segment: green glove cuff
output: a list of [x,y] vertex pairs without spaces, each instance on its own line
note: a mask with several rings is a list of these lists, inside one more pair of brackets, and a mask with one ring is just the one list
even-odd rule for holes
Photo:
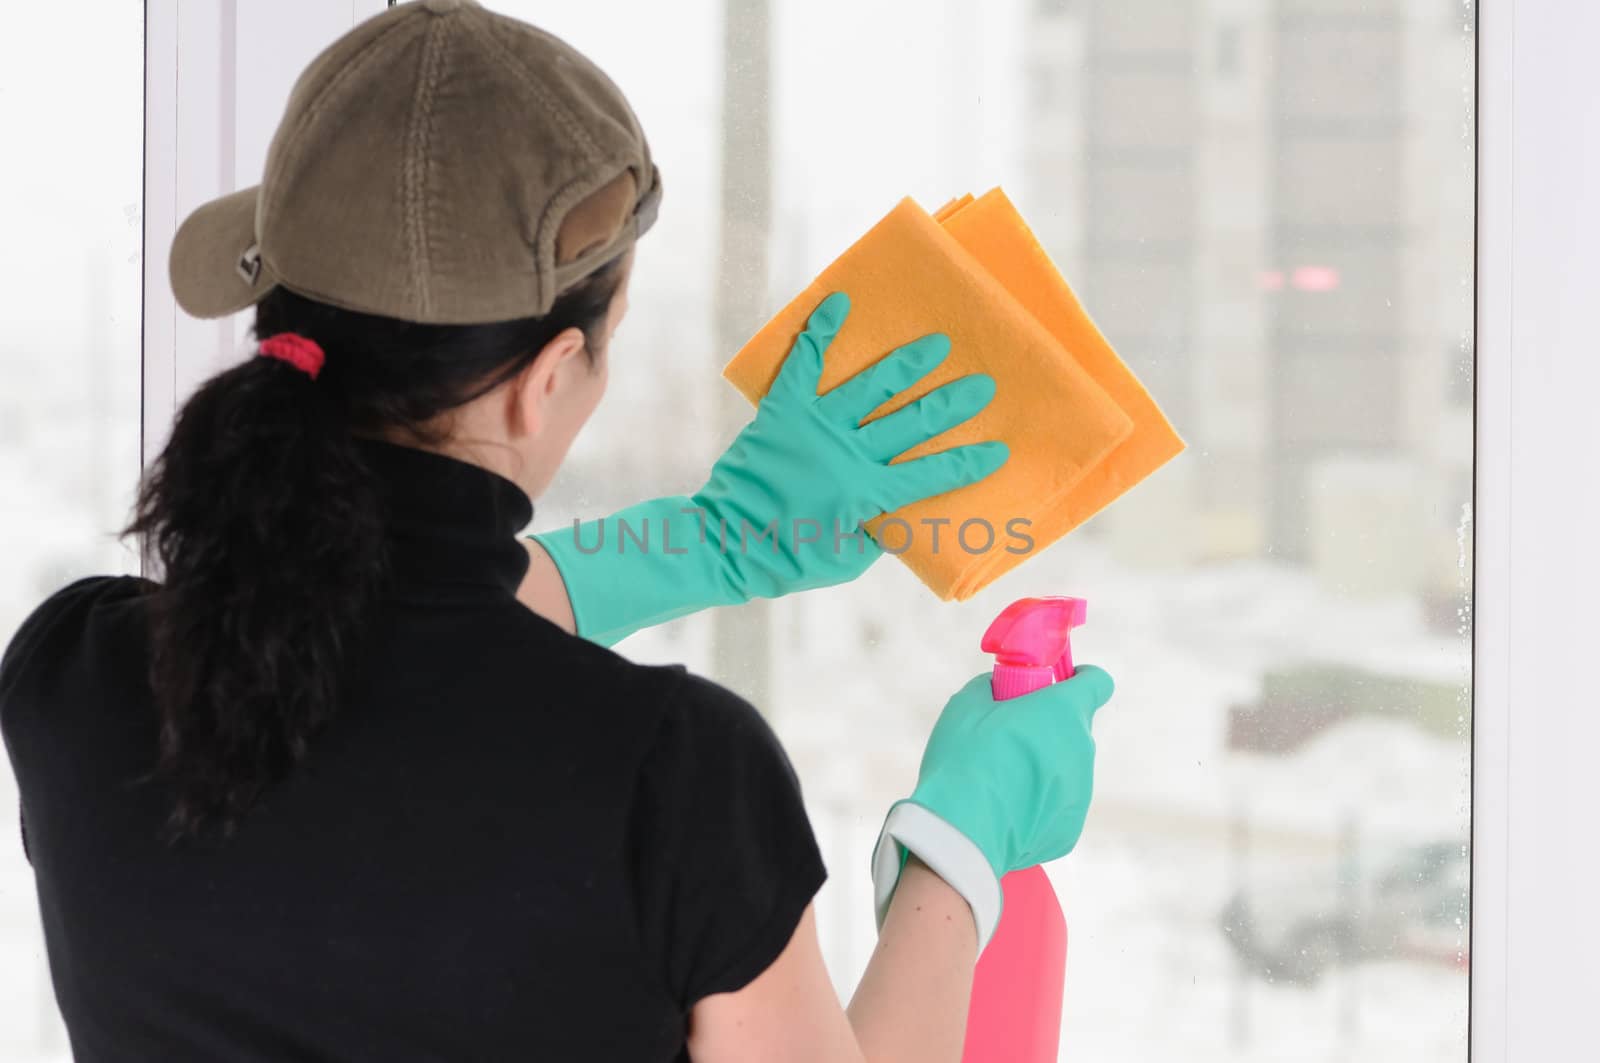
[[608,646],[641,629],[714,606],[738,604],[747,600],[728,580],[714,524],[707,529],[705,510],[687,496],[670,496],[640,503],[609,516],[530,536],[546,550],[563,578],[580,637]]
[[990,940],[1000,919],[1003,897],[1000,879],[981,849],[965,834],[926,807],[908,799],[895,803],[887,816],[871,860],[877,925],[881,929],[908,853],[913,853],[967,901],[974,916],[979,954]]

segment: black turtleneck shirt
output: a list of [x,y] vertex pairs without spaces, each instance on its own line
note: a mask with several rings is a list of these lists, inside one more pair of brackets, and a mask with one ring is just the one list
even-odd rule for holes
[[369,648],[347,704],[313,743],[307,760],[257,804],[230,839],[170,846],[160,838],[169,805],[163,788],[139,781],[155,766],[158,723],[147,684],[146,581],[130,577],[87,577],[55,593],[21,625],[0,663],[0,724],[20,789],[26,846],[36,877],[53,983],[79,1061],[682,1060],[688,1010],[702,997],[743,987],[779,955],[825,875],[791,766],[764,720],[739,697],[678,667],[641,666],[560,630],[516,601],[528,556],[516,536],[532,517],[529,500],[513,483],[473,465],[406,447],[362,442],[384,500],[394,583],[372,619]]

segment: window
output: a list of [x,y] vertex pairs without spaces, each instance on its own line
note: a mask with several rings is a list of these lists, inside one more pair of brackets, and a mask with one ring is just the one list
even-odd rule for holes
[[[774,310],[906,193],[930,208],[959,193],[1005,185],[1107,333],[1176,420],[1191,449],[1085,529],[966,604],[936,605],[908,572],[886,559],[858,584],[675,623],[624,644],[637,658],[685,660],[743,692],[768,712],[799,768],[832,875],[818,906],[829,964],[842,990],[851,988],[875,941],[865,865],[885,809],[911,786],[923,736],[950,691],[985,665],[976,641],[989,619],[1016,596],[1067,592],[1091,599],[1080,652],[1118,676],[1119,698],[1100,718],[1096,805],[1080,850],[1052,868],[1070,931],[1064,1043],[1068,1059],[1289,1059],[1311,1042],[1369,1061],[1466,1060],[1469,777],[1472,423],[1460,415],[1457,380],[1471,377],[1473,235],[1472,58],[1456,24],[1375,16],[1371,4],[1207,14],[1202,4],[1162,3],[1159,19],[1110,0],[1070,5],[1079,33],[1059,34],[1054,5],[948,2],[936,18],[905,19],[895,5],[686,3],[616,36],[619,2],[564,7],[500,0],[495,6],[547,26],[593,56],[635,101],[669,187],[659,227],[642,246],[610,395],[540,513],[558,523],[668,490],[690,490],[750,411],[717,380],[720,365]],[[1213,114],[1203,78],[1232,64],[1245,37],[1262,50],[1265,78]],[[639,449],[638,426],[653,419],[660,438],[681,438],[685,420],[711,424],[682,447]],[[721,199],[725,175],[742,209],[735,229]],[[850,77],[818,76],[817,54]]]
[[[638,109],[668,187],[660,221],[641,247],[608,397],[540,510],[541,524],[597,515],[655,493],[692,490],[750,410],[720,382],[720,365],[768,316],[905,193],[927,206],[1003,184],[1106,332],[1175,419],[1191,449],[1097,520],[969,603],[940,605],[891,558],[855,585],[681,620],[623,645],[637,659],[682,660],[741,691],[767,711],[799,769],[832,876],[818,903],[825,951],[841,991],[852,987],[874,944],[866,858],[887,806],[910,789],[925,733],[948,694],[985,664],[976,638],[1011,598],[1060,592],[1092,599],[1077,650],[1118,677],[1118,701],[1100,717],[1097,799],[1080,850],[1050,869],[1070,924],[1064,1059],[1293,1059],[1310,1043],[1367,1061],[1463,1061],[1467,1056],[1473,456],[1473,242],[1475,3],[1454,0],[1448,18],[1410,18],[1399,0],[1315,5],[1299,0],[1217,12],[1190,0],[1133,6],[1112,0],[946,0],[935,6],[826,0],[486,2],[565,36],[617,79]],[[0,469],[40,511],[10,522],[0,630],[67,578],[136,564],[107,534],[124,519],[138,467],[142,20],[138,4],[86,22],[70,8],[35,5],[19,16],[36,24],[0,40],[0,120],[83,155],[0,197],[0,228],[31,256],[10,258],[0,313],[8,365],[30,382],[0,395]],[[253,180],[290,79],[325,41],[380,4],[301,0],[296,20],[237,4],[237,61],[272,67],[237,83],[237,142],[220,147],[235,184]],[[0,1056],[36,1063],[67,1058],[43,962],[29,871],[16,845],[0,846]],[[157,433],[186,389],[230,355],[239,325],[167,324],[145,304],[146,337],[166,327],[167,355],[146,343],[144,426]],[[86,84],[26,42],[70,31],[98,74]],[[187,174],[182,210],[214,193],[221,170]],[[12,779],[0,771],[0,831],[14,819]],[[42,84],[60,88],[49,112],[29,106]],[[1210,71],[1229,78],[1227,94],[1205,91]],[[676,445],[639,448],[640,428]]]
[[[5,563],[0,580],[0,638],[5,641],[43,597],[82,574],[137,571],[137,558],[115,540],[115,530],[125,522],[139,471],[143,24],[141,4],[108,5],[89,19],[74,5],[27,5],[7,12],[7,31],[0,35],[0,123],[12,144],[0,199],[0,232],[6,233],[6,253],[0,257],[0,354],[7,382],[0,390],[0,487],[12,503],[0,528]],[[31,870],[18,843],[16,785],[7,769],[0,772],[0,1058],[26,1063],[67,1058],[67,1046],[48,977]],[[72,41],[70,60],[40,41]]]

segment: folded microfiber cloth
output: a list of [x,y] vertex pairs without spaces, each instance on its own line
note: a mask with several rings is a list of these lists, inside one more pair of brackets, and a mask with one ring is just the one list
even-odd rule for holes
[[[1079,362],[1133,421],[1133,431],[1062,498],[1036,516],[1032,530],[1042,546],[1063,537],[1182,451],[1186,446],[1143,385],[1115,353],[1004,192],[997,187],[975,200],[970,195],[951,201],[934,216],[1059,342],[1065,352]],[[963,600],[1016,564],[1004,553],[982,559],[967,575],[972,588],[955,587],[953,596]]]
[[996,398],[980,415],[898,458],[902,461],[970,442],[999,438],[1008,444],[1011,458],[999,471],[977,484],[900,509],[867,525],[887,550],[897,553],[941,599],[964,599],[1065,534],[1183,447],[1147,393],[1106,344],[1009,201],[997,189],[976,200],[966,196],[945,206],[936,220],[907,197],[824,271],[736,354],[723,373],[754,404],[766,393],[812,309],[833,290],[851,296],[851,313],[826,354],[820,390],[824,393],[904,343],[933,331],[948,334],[952,353],[934,373],[873,412],[872,418],[894,411],[954,378],[981,371],[996,379]]

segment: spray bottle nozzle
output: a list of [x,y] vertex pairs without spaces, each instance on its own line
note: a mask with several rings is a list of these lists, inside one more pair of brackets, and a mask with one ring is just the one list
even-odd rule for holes
[[1070,640],[1071,629],[1084,623],[1086,618],[1086,600],[1078,598],[1061,597],[1022,598],[1009,606],[994,620],[982,638],[981,649],[996,656],[992,686],[996,699],[1010,698],[1070,677],[1074,671]]

